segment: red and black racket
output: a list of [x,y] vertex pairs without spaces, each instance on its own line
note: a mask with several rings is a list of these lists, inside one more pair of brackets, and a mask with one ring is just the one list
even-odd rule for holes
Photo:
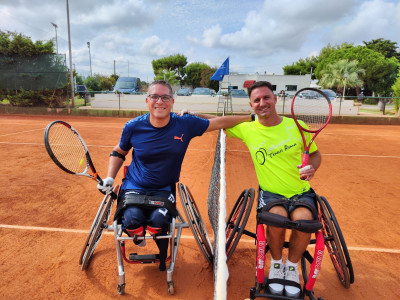
[[85,176],[93,179],[103,185],[103,181],[97,173],[90,156],[87,146],[77,131],[69,124],[63,121],[54,121],[47,125],[44,135],[44,141],[47,152],[56,165],[66,172],[71,174]]
[[[312,88],[305,88],[298,91],[292,99],[291,110],[292,116],[301,134],[304,145],[304,151],[302,157],[302,167],[308,166],[309,156],[309,150],[317,135],[326,127],[330,120],[332,115],[332,105],[330,100],[325,93],[320,90]],[[308,143],[303,132],[314,133],[311,139]]]

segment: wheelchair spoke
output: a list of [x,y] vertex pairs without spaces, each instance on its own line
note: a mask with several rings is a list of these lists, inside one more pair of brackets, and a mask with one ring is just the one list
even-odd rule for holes
[[254,199],[254,189],[251,189],[243,191],[236,202],[228,218],[225,231],[226,235],[226,250],[227,260],[231,257],[244,231],[250,214]]
[[323,226],[322,231],[324,235],[325,245],[330,256],[332,262],[340,281],[344,287],[349,288],[351,282],[350,279],[350,272],[347,264],[346,263],[344,252],[344,246],[341,239],[339,238],[337,229],[331,213],[328,209],[325,201],[318,197],[318,201],[320,209],[320,220]]

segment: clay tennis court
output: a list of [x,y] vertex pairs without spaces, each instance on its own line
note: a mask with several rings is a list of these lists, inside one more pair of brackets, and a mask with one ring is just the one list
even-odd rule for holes
[[[113,234],[106,232],[97,247],[88,270],[81,272],[78,260],[85,239],[102,198],[93,180],[65,173],[50,160],[43,144],[43,132],[48,123],[57,119],[67,121],[76,128],[85,140],[100,176],[106,177],[109,152],[118,141],[123,125],[128,119],[114,118],[0,115],[1,184],[0,203],[0,299],[127,299],[213,299],[213,269],[202,256],[189,228],[184,229],[174,274],[175,296],[168,295],[165,272],[160,272],[157,265],[125,265],[126,279],[125,296],[119,296],[116,289],[118,283],[116,253]],[[325,299],[400,299],[399,285],[400,237],[399,173],[400,167],[400,126],[370,125],[346,125],[330,124],[316,140],[324,162],[311,183],[317,193],[327,198],[337,217],[350,253],[355,273],[355,282],[348,290],[341,286],[328,255],[324,256],[321,272],[314,288],[316,296],[321,296]],[[217,137],[217,131],[192,140],[182,168],[181,181],[189,187],[205,221],[209,234],[213,236],[207,212],[207,193]],[[257,181],[250,157],[242,141],[227,138],[226,167],[227,200],[228,214],[242,189],[257,188]],[[228,282],[228,300],[244,299],[249,296],[249,288],[254,285],[256,248],[253,239],[244,235],[228,264],[230,275]],[[255,204],[246,229],[255,232]],[[177,208],[183,213],[179,199]],[[121,182],[120,174],[115,182]]]

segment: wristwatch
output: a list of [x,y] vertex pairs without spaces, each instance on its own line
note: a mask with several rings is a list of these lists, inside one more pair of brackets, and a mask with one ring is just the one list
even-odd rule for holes
[[255,121],[256,114],[252,113],[251,116],[251,121]]

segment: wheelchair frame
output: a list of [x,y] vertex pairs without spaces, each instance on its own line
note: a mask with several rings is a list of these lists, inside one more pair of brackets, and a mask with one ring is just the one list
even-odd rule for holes
[[205,258],[209,263],[213,262],[213,249],[209,237],[197,206],[189,189],[183,183],[178,183],[178,188],[180,197],[184,211],[189,221],[187,223],[177,208],[178,215],[171,220],[169,234],[160,236],[144,235],[146,236],[123,237],[122,225],[116,220],[109,226],[109,222],[111,211],[119,189],[118,185],[115,186],[105,195],[92,224],[80,255],[79,262],[81,266],[81,270],[86,270],[89,266],[95,250],[102,236],[104,230],[113,231],[116,248],[118,275],[118,281],[117,290],[120,295],[124,294],[126,285],[125,280],[124,262],[131,264],[146,264],[159,262],[159,254],[154,254],[140,255],[133,253],[126,257],[125,246],[125,242],[131,240],[164,239],[168,238],[170,240],[169,249],[169,255],[166,261],[170,263],[167,272],[167,285],[168,291],[171,295],[175,293],[175,285],[173,280],[173,276],[182,230],[184,228],[190,227],[195,237],[196,242]]
[[[345,288],[349,288],[354,281],[354,273],[349,253],[341,230],[335,215],[326,198],[322,196],[317,195],[317,204],[319,216],[319,220],[322,225],[321,230],[325,247],[330,257],[339,279],[342,284]],[[245,228],[252,206],[254,198],[254,189],[243,191],[237,200],[228,218],[226,225],[227,244],[226,245],[227,257],[231,257],[239,241],[242,234],[255,238],[257,244],[257,234],[246,230]],[[258,297],[274,299],[303,299],[306,295],[312,300],[316,299],[313,290],[307,291],[305,287],[308,281],[308,270],[314,259],[310,252],[306,249],[301,259],[301,267],[304,283],[303,288],[298,298],[293,298],[283,295],[275,295],[270,293],[268,287],[267,276],[262,284],[258,283],[256,277],[255,286],[250,288],[250,299],[254,299]],[[269,246],[267,242],[263,251],[265,256],[269,250]],[[311,239],[309,245],[316,244],[316,239]],[[284,248],[289,248],[289,242],[285,241]],[[259,249],[255,252],[258,253]]]

